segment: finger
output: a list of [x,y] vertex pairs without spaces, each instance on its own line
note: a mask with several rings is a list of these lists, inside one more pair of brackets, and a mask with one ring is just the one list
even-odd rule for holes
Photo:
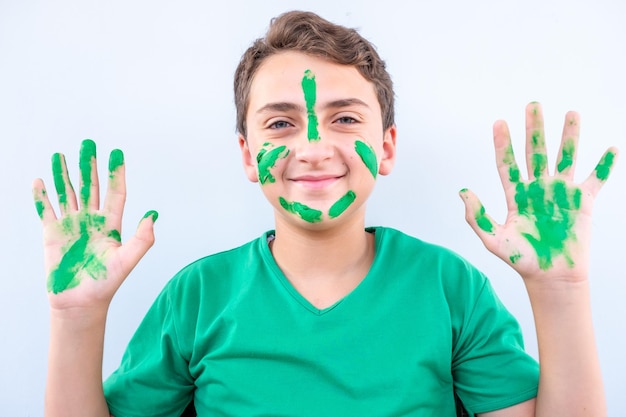
[[158,213],[155,211],[149,211],[144,216],[140,222],[134,236],[125,243],[120,249],[123,253],[124,263],[122,266],[127,273],[131,271],[152,246],[155,240],[154,233],[154,224],[158,217]]
[[87,139],[82,142],[80,152],[79,162],[80,174],[80,195],[81,207],[84,209],[99,210],[99,185],[97,172],[96,149],[95,141]]
[[35,205],[38,214],[43,223],[46,224],[52,221],[56,220],[56,215],[48,197],[43,180],[39,179],[35,179],[32,186],[32,192]]
[[580,119],[578,113],[571,111],[566,114],[561,143],[559,151],[559,155],[556,166],[555,175],[559,176],[563,178],[572,180],[574,175],[575,166],[578,144],[580,129]]
[[505,194],[507,206],[509,210],[513,210],[516,206],[515,199],[515,190],[517,186],[521,181],[519,168],[515,158],[510,136],[508,125],[503,121],[496,121],[493,126],[494,144],[497,168]]
[[52,169],[55,188],[57,193],[61,216],[64,215],[71,211],[75,211],[78,209],[77,205],[76,196],[70,180],[64,155],[60,153],[55,153],[52,157]]
[[121,222],[126,196],[125,170],[124,155],[121,150],[115,149],[110,153],[109,162],[109,166],[108,185],[103,208],[111,225],[117,228],[120,233]]
[[595,197],[601,188],[608,179],[613,169],[618,158],[618,150],[614,147],[610,147],[604,154],[596,166],[594,170],[584,182],[581,186],[586,189]]
[[542,111],[541,107],[539,103],[534,102],[527,105],[526,110],[526,161],[528,173],[528,178],[538,178],[547,175],[547,154],[545,140],[544,125]]
[[459,193],[465,205],[466,214],[465,217],[467,222],[474,231],[476,233],[487,249],[491,250],[495,243],[495,236],[498,230],[499,226],[485,211],[484,207],[476,195],[469,190],[464,189]]

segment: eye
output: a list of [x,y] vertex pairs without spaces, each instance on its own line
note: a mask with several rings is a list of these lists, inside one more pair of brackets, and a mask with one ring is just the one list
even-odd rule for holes
[[291,125],[290,123],[284,120],[279,120],[275,122],[269,125],[270,130],[271,129],[282,129],[290,127]]
[[351,124],[358,123],[358,122],[355,118],[347,116],[345,116],[338,118],[336,121],[336,123],[343,124]]

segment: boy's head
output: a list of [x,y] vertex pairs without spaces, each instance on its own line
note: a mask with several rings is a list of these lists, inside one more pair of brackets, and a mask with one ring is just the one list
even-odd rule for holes
[[355,30],[334,24],[311,12],[291,11],[283,14],[273,19],[264,38],[257,39],[249,49],[244,53],[235,73],[234,85],[237,116],[237,130],[243,137],[247,137],[246,118],[249,102],[249,94],[253,79],[258,69],[267,58],[278,53],[290,51],[303,53],[324,59],[337,64],[354,66],[365,79],[373,84],[381,109],[383,130],[394,125],[394,96],[391,78],[386,70],[384,61],[380,58],[372,44],[365,39]]

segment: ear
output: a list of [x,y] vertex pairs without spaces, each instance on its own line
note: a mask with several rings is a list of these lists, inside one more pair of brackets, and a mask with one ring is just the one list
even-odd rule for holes
[[240,148],[242,156],[242,161],[245,173],[248,179],[252,182],[258,182],[258,170],[256,162],[256,157],[252,155],[251,151],[248,145],[246,138],[241,134],[238,135],[238,141]]
[[397,126],[393,125],[386,129],[384,133],[383,140],[383,153],[382,158],[379,164],[379,169],[378,171],[380,175],[387,175],[391,172],[393,167],[395,163],[396,153],[396,127]]

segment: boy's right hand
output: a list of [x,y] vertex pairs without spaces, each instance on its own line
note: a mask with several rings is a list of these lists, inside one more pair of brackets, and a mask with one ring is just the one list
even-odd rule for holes
[[118,288],[154,242],[153,224],[158,215],[150,210],[141,221],[134,236],[125,243],[121,244],[121,223],[126,194],[124,156],[120,150],[113,150],[110,155],[108,188],[102,209],[100,205],[95,143],[89,139],[82,142],[80,153],[80,188],[78,194],[74,191],[69,178],[64,156],[57,153],[52,156],[52,171],[60,209],[60,217],[55,214],[42,180],[37,178],[33,184],[33,195],[38,213],[42,221],[47,286],[51,307],[57,310],[78,310],[106,309]]

